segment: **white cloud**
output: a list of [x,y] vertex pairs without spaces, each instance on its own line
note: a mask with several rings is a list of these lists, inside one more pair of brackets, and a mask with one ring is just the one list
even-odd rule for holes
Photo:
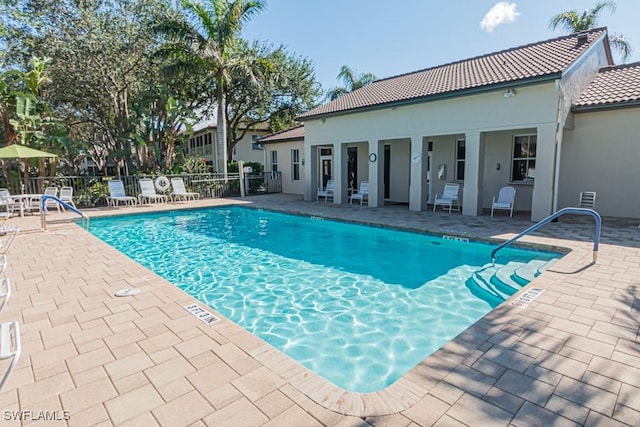
[[502,24],[514,22],[519,14],[516,9],[518,4],[502,1],[497,3],[489,10],[480,23],[480,28],[486,31],[491,32],[498,26]]

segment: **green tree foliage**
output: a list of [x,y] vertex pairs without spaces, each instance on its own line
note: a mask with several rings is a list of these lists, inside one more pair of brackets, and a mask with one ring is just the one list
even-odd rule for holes
[[338,80],[342,81],[344,87],[338,87],[330,89],[327,93],[326,98],[331,101],[372,83],[376,80],[376,76],[372,73],[365,73],[357,74],[357,72],[346,65],[343,65],[337,77]]
[[[592,29],[597,27],[600,15],[603,11],[608,10],[613,13],[616,8],[615,2],[611,0],[605,0],[597,3],[590,9],[581,12],[574,10],[563,11],[552,17],[549,23],[549,27],[554,30],[560,28],[569,33],[579,32]],[[616,50],[621,53],[623,62],[630,57],[632,50],[630,43],[622,34],[616,33],[610,33],[609,38],[611,46]]]
[[226,88],[226,117],[228,125],[228,151],[232,152],[233,148],[245,135],[247,131],[261,125],[270,125],[272,132],[285,129],[295,124],[295,118],[316,105],[322,91],[320,84],[316,79],[313,67],[309,60],[289,53],[282,45],[275,47],[267,43],[255,42],[251,44],[244,42],[239,45],[239,53],[246,59],[253,70],[250,74],[238,69],[231,70],[229,83]]
[[[175,59],[177,65],[184,69],[197,69],[208,74],[215,83],[215,103],[217,107],[217,141],[227,141],[225,114],[226,109],[225,86],[229,83],[231,70],[243,69],[249,74],[250,67],[245,58],[238,54],[237,48],[243,26],[254,16],[265,8],[262,0],[209,0],[201,2],[183,0],[182,4],[187,19],[168,16],[157,25],[158,31],[166,35],[170,41],[163,48],[164,55]],[[227,163],[223,160],[229,158],[226,144],[217,144],[221,150],[219,157],[222,161],[223,172],[227,174]]]

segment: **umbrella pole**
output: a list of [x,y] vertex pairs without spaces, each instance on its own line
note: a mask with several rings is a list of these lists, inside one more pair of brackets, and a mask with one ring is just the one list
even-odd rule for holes
[[22,193],[24,194],[26,188],[28,192],[28,186],[29,166],[29,161],[28,159],[24,159],[24,183],[22,189]]

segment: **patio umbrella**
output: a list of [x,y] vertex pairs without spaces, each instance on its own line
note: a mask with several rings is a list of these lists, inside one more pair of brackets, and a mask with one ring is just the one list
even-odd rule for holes
[[19,144],[13,144],[0,148],[0,159],[25,159],[25,174],[24,178],[26,187],[28,181],[28,167],[29,159],[36,158],[56,158],[57,155],[32,148]]

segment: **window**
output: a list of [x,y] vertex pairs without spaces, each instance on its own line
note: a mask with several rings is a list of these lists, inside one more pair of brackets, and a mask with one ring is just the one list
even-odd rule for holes
[[271,166],[271,171],[274,172],[278,172],[278,168],[277,163],[278,163],[277,156],[277,151],[272,151],[270,152]]
[[293,149],[291,150],[292,172],[292,181],[299,181],[300,179],[300,164],[299,149]]
[[259,140],[262,136],[260,135],[253,135],[252,138],[252,149],[255,150],[262,150],[262,145],[258,142]]
[[456,142],[456,180],[460,181],[464,180],[465,165],[466,151],[466,139],[458,139]]
[[516,135],[514,138],[514,145],[512,167],[512,181],[533,181],[535,177],[535,167],[536,155],[537,135]]

